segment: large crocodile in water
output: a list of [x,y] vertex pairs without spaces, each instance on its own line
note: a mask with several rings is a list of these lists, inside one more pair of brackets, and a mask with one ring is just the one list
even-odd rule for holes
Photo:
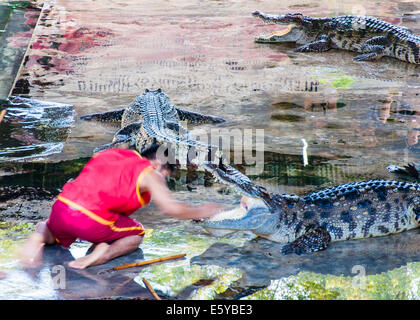
[[300,52],[323,52],[333,48],[343,49],[360,53],[355,59],[361,61],[378,59],[383,56],[390,56],[409,63],[420,64],[420,37],[416,35],[410,30],[404,27],[394,25],[376,18],[368,16],[349,15],[343,16],[316,18],[305,16],[299,13],[279,15],[266,14],[259,11],[254,11],[253,16],[261,18],[265,23],[274,23],[284,25],[289,25],[288,30],[281,32],[276,32],[268,36],[263,36],[255,39],[256,42],[271,43],[293,42],[302,45],[294,50]]
[[[239,208],[227,212],[223,212],[209,219],[197,221],[204,228],[218,235],[222,232],[234,232],[240,230],[248,230],[260,237],[285,244],[282,249],[283,254],[295,253],[299,254],[318,251],[327,248],[330,242],[335,241],[355,239],[389,235],[418,227],[420,222],[420,184],[406,182],[386,180],[371,180],[345,184],[320,190],[301,197],[294,195],[276,194],[267,196],[268,192],[250,194],[246,190],[238,188],[242,193],[247,195]],[[221,182],[231,184],[216,167],[214,173]]]

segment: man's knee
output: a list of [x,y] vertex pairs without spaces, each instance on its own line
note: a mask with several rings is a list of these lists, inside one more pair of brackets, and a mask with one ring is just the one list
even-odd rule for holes
[[126,237],[126,250],[130,252],[136,251],[142,242],[143,238],[144,237],[137,235],[134,235]]
[[41,221],[43,222],[38,222],[35,227],[35,231],[38,233],[42,234],[43,237],[46,244],[54,244],[56,241],[49,228],[46,221]]
[[137,247],[136,248],[142,243],[143,237],[144,236],[135,235],[130,237],[132,237],[132,243],[133,247]]
[[38,222],[35,227],[35,231],[39,233],[43,233],[45,229],[46,225],[46,221],[40,221],[42,222]]

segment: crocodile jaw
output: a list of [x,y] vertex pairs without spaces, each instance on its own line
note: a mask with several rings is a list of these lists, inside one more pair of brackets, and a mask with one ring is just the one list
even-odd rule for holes
[[294,24],[289,24],[286,28],[268,35],[262,35],[256,38],[255,37],[255,42],[264,43],[276,43],[293,42],[297,42],[302,36],[302,29]]
[[261,19],[266,23],[289,24],[290,22],[291,21],[287,19],[286,15],[278,15],[266,14],[257,10],[253,12],[252,11],[252,15]]
[[263,201],[259,199],[246,196],[242,196],[240,203],[238,207],[231,210],[220,212],[206,220],[212,222],[230,219],[231,220],[237,220],[245,217],[248,211],[255,208],[261,207],[266,208],[266,206]]
[[[217,224],[212,224],[212,223],[221,221],[226,220],[237,220],[243,218],[246,214],[247,210],[241,205],[231,210],[221,212],[210,218],[202,225],[206,231],[217,237],[222,237],[227,235],[236,231],[235,229],[223,229],[225,228],[219,229]],[[206,226],[206,222],[210,222],[209,227]],[[215,226],[213,227],[210,226]]]
[[255,39],[255,42],[264,43],[272,43],[293,42],[297,42],[298,39],[302,37],[303,31],[301,25],[297,22],[295,18],[291,18],[290,15],[278,15],[265,14],[258,11],[253,11],[252,15],[259,18],[263,20],[264,23],[275,23],[281,25],[286,25],[286,28],[268,35],[262,35]]
[[240,230],[256,230],[272,215],[263,201],[255,198],[243,197],[241,201],[241,205],[237,208],[219,213],[208,219],[198,222],[201,226],[214,235],[221,236]]

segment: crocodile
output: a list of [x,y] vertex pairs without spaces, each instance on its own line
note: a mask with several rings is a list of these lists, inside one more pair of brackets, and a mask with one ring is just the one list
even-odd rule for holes
[[[349,183],[327,188],[302,196],[282,194],[269,194],[263,187],[259,186],[262,193],[258,195],[257,187],[251,188],[252,194],[246,189],[236,188],[246,196],[242,198],[240,207],[232,210],[220,213],[208,219],[194,221],[214,235],[223,235],[237,231],[250,231],[259,237],[283,244],[282,249],[282,254],[300,254],[314,252],[326,249],[331,242],[343,240],[358,239],[392,234],[419,227],[420,221],[420,184],[393,180],[370,180]],[[214,168],[215,177],[223,183],[231,184],[220,169]]]
[[138,96],[126,107],[119,109],[105,112],[86,115],[81,117],[82,120],[93,120],[105,122],[121,122],[121,129],[115,134],[112,142],[103,146],[96,148],[94,152],[109,148],[115,147],[123,143],[128,143],[130,147],[135,147],[140,153],[154,143],[164,142],[173,143],[177,145],[186,145],[192,147],[201,147],[208,151],[209,145],[195,140],[191,138],[189,132],[180,123],[180,121],[186,121],[193,124],[212,123],[217,123],[226,122],[222,118],[189,111],[175,107],[170,101],[168,96],[160,89],[154,90],[145,89],[144,93]]
[[415,35],[412,31],[405,27],[395,25],[370,16],[350,15],[316,18],[302,15],[301,13],[292,13],[281,15],[266,14],[257,10],[252,13],[253,16],[260,18],[266,23],[274,23],[288,26],[287,31],[276,32],[268,36],[261,36],[255,39],[256,42],[263,43],[274,43],[293,42],[302,45],[293,50],[300,52],[323,52],[333,48],[347,50],[360,53],[354,60],[361,61],[376,60],[383,56],[390,56],[409,63],[420,64],[420,36]]
[[[226,158],[221,152],[219,147],[203,142],[195,140],[186,128],[181,125],[179,121],[186,121],[191,124],[218,123],[226,122],[223,118],[189,111],[173,106],[168,97],[160,88],[156,90],[145,89],[144,93],[138,96],[126,107],[115,110],[81,116],[81,120],[90,120],[106,122],[121,122],[121,129],[115,134],[112,142],[96,148],[93,152],[98,152],[105,149],[116,147],[133,148],[140,153],[154,144],[165,145],[169,150],[170,144],[176,147],[183,146],[188,149],[184,163],[186,163],[188,168],[201,168],[215,175],[214,169],[218,171],[229,184],[238,187],[249,195],[260,194],[267,194],[264,188],[252,183],[248,177],[228,164]],[[166,155],[171,163],[178,164],[180,159],[176,158],[175,151],[172,156]],[[198,160],[192,165],[193,157]]]

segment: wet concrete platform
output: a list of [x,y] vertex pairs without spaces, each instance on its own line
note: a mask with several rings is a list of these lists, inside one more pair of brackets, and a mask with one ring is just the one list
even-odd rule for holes
[[[148,289],[144,286],[139,285],[134,279],[138,274],[142,267],[131,268],[117,271],[112,270],[112,267],[145,260],[141,249],[122,257],[117,258],[103,265],[90,267],[82,270],[75,269],[68,267],[68,262],[75,260],[71,250],[64,249],[60,246],[49,246],[45,248],[42,267],[36,268],[16,269],[2,272],[3,276],[0,285],[3,289],[1,295],[3,299],[44,299],[75,300],[86,299],[109,300],[124,299],[153,300],[155,299]],[[26,286],[27,294],[20,291]],[[7,291],[11,291],[9,295],[5,295]],[[165,294],[161,296],[165,299]]]
[[213,245],[201,255],[192,259],[192,264],[215,264],[226,268],[233,267],[239,268],[244,272],[239,285],[244,288],[261,287],[267,286],[272,279],[278,279],[291,276],[305,271],[320,274],[326,274],[347,277],[353,277],[359,274],[360,266],[365,271],[364,275],[377,275],[406,265],[411,262],[420,262],[420,253],[418,249],[418,244],[420,240],[420,233],[418,229],[383,237],[334,242],[326,250],[310,254],[300,255],[281,255],[282,245],[261,239],[251,241],[239,248],[217,243]]

